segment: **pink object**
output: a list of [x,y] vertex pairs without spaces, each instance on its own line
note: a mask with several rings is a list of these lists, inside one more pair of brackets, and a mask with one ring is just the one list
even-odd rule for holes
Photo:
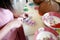
[[[13,20],[14,20],[13,14],[10,10],[6,9],[0,8],[0,29],[2,27],[9,22]],[[7,33],[7,35],[1,40],[14,40],[16,36],[16,31],[17,30],[13,29],[12,30]]]
[[14,19],[13,16],[12,11],[11,13],[8,9],[4,9],[0,8],[0,27],[4,26],[6,24],[10,21]]

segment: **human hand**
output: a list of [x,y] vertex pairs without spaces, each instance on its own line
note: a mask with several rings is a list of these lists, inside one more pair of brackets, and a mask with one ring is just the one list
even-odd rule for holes
[[10,27],[11,29],[15,28],[19,28],[22,24],[21,18],[18,18],[8,23],[6,26]]

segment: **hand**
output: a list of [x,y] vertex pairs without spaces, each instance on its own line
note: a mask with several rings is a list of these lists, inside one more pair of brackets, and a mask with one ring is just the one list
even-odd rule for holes
[[15,28],[19,28],[22,24],[21,18],[18,18],[14,20],[7,24],[6,26],[8,26],[12,29]]

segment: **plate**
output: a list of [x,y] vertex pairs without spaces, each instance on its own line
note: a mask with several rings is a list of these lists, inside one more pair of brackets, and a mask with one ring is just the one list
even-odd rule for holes
[[[50,40],[57,40],[57,38],[59,34],[54,30],[48,27],[44,27],[43,29],[43,27],[39,29],[35,32],[34,39],[35,40],[45,40],[43,39],[47,40],[47,39]],[[50,39],[48,39],[48,38],[49,38]]]
[[60,13],[58,12],[47,12],[49,13],[45,13],[42,17],[42,19],[45,25],[49,26],[47,27],[56,28],[60,28]]

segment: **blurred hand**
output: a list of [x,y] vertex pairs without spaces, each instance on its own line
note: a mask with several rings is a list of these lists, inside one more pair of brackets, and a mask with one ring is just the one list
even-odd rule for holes
[[22,24],[22,19],[20,18],[18,18],[8,23],[6,26],[9,26],[11,29],[15,28],[19,28]]

